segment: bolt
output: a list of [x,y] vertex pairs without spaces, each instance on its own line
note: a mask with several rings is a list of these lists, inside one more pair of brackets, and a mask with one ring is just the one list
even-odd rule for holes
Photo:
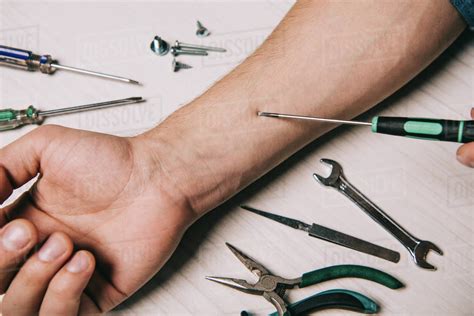
[[172,68],[173,72],[177,72],[181,69],[189,69],[193,67],[187,64],[183,63],[182,63],[178,61],[175,60],[177,59],[173,59],[172,66]]
[[164,40],[160,37],[159,36],[155,36],[154,40],[152,41],[150,45],[150,49],[155,53],[161,56],[163,56],[165,55],[169,52],[170,48],[170,47],[169,43]]
[[199,37],[206,37],[210,35],[210,34],[209,30],[205,27],[204,27],[200,21],[197,21],[197,28],[196,35]]
[[175,43],[174,47],[175,47],[179,49],[191,49],[208,51],[221,52],[226,52],[226,49],[215,47],[208,46],[204,46],[192,44],[183,43],[176,40]]
[[176,56],[183,55],[206,56],[209,54],[207,52],[203,50],[189,49],[184,49],[173,46],[172,48],[171,46],[171,54],[176,57]]

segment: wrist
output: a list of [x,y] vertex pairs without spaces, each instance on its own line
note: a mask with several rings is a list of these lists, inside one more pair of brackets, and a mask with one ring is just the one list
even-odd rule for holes
[[[217,162],[211,162],[215,157],[212,152],[212,141],[203,140],[199,135],[206,133],[184,119],[181,109],[174,113],[163,123],[151,130],[134,138],[135,142],[143,148],[142,153],[147,156],[147,164],[152,172],[157,174],[161,181],[168,191],[184,204],[193,215],[195,220],[220,203],[218,191],[224,188],[227,182],[217,181],[216,168],[221,164]],[[193,103],[186,107],[195,107]]]
[[177,226],[172,228],[179,232],[183,231],[196,220],[198,216],[189,202],[188,196],[183,191],[180,187],[181,186],[176,180],[171,173],[167,172],[168,159],[173,155],[166,155],[167,150],[164,148],[164,144],[145,134],[129,138],[129,140],[134,159],[134,174],[143,181],[147,181],[143,187],[150,188],[138,194],[140,195],[136,197],[139,200],[147,199],[153,201],[154,204],[161,209],[171,210],[174,217],[173,221]]

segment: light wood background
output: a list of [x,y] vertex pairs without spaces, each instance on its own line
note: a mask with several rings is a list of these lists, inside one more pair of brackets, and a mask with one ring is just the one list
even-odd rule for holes
[[[166,265],[143,289],[113,312],[119,315],[237,315],[243,308],[262,316],[274,310],[262,297],[244,294],[205,280],[206,275],[231,276],[252,279],[251,275],[225,247],[224,241],[230,242],[261,262],[274,272],[286,277],[296,277],[311,270],[335,264],[352,263],[369,265],[389,272],[404,281],[408,287],[397,292],[370,282],[356,279],[338,280],[290,292],[289,300],[294,301],[326,289],[345,288],[362,292],[380,303],[383,314],[424,315],[472,314],[474,310],[473,244],[474,172],[455,161],[456,144],[431,142],[376,135],[362,128],[342,127],[317,141],[239,195],[198,222],[188,231],[177,251]],[[143,88],[64,72],[51,77],[0,67],[0,100],[3,107],[21,107],[31,104],[47,109],[138,95],[149,99],[145,104],[48,119],[49,123],[122,135],[133,135],[152,127],[182,105],[201,93],[234,67],[257,47],[273,29],[292,5],[292,1],[161,2],[157,1],[129,2],[15,1],[0,0],[0,43],[51,54],[65,64],[131,77],[145,83]],[[406,87],[365,115],[363,120],[378,114],[459,119],[467,119],[473,103],[474,43],[471,34],[465,33],[444,55]],[[386,232],[336,191],[318,185],[312,178],[312,172],[326,172],[318,160],[323,157],[335,159],[342,164],[349,180],[416,236],[434,242],[445,252],[444,256],[430,255],[428,260],[439,268],[435,273],[415,267],[406,250]],[[399,251],[403,257],[397,265],[318,240],[239,209],[240,202],[311,223],[316,222]],[[230,52],[205,58],[185,57],[180,59],[195,68],[177,73],[171,72],[171,56],[157,57],[149,51],[148,44],[156,33],[167,39],[226,46]],[[0,145],[8,144],[33,128],[25,128],[0,134]],[[200,19],[214,34],[202,41],[194,36],[196,19]],[[342,314],[338,309],[321,314]]]

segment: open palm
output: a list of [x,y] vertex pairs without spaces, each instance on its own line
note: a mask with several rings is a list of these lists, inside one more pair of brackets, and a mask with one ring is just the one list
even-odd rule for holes
[[[97,262],[94,274],[81,299],[81,311],[96,312],[109,310],[129,296],[155,274],[171,255],[188,225],[194,220],[194,216],[187,206],[186,199],[175,192],[160,167],[159,159],[150,154],[146,143],[137,138],[124,138],[52,126],[44,126],[0,150],[0,184],[4,187],[18,187],[39,174],[39,178],[33,188],[14,203],[2,209],[6,218],[0,227],[12,220],[22,218],[31,222],[38,230],[39,240],[43,240],[55,232],[62,232],[70,237],[76,248],[91,251]],[[0,193],[0,202],[11,193],[11,189],[3,189]]]

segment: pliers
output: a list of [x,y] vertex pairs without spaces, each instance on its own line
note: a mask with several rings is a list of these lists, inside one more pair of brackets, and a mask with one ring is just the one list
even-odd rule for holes
[[[241,279],[221,277],[206,277],[206,279],[229,286],[235,289],[252,294],[261,295],[277,309],[278,315],[283,316],[296,315],[307,312],[316,308],[342,308],[367,313],[374,313],[378,311],[378,307],[376,303],[369,298],[359,293],[346,290],[332,290],[319,293],[299,302],[289,305],[284,301],[284,296],[287,289],[291,289],[297,286],[301,288],[329,280],[347,277],[353,277],[360,278],[376,282],[392,289],[397,289],[404,286],[402,282],[390,275],[379,270],[364,266],[354,265],[338,265],[312,271],[304,274],[300,277],[292,279],[287,279],[274,275],[262,265],[239,250],[227,242],[226,245],[232,252],[244,265],[248,269],[259,278],[257,282],[253,284]],[[241,315],[249,315],[244,312]]]

